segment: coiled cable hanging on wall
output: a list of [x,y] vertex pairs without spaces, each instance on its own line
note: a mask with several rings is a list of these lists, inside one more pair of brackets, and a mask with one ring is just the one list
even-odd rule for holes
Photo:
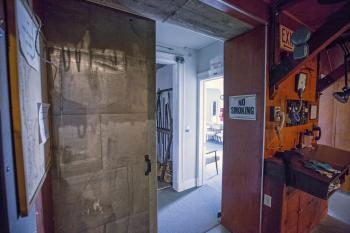
[[[38,43],[39,35],[40,35],[42,31],[41,32],[42,27],[42,23],[40,19],[37,15],[33,13],[36,20],[38,22],[39,26],[36,32],[35,41],[35,50],[40,59],[41,60],[46,63],[50,65],[54,68],[53,82],[54,82],[58,71],[58,67],[51,61],[45,58],[41,53],[38,48]],[[30,14],[31,16],[33,15],[31,14]],[[45,40],[45,39],[46,38],[42,39]],[[34,19],[33,20],[34,22]]]
[[[274,127],[274,132],[275,130],[276,135],[270,142],[266,147],[266,149],[271,150],[275,150],[277,149],[281,151],[283,150],[283,138],[282,129],[283,129],[285,124],[286,116],[285,112],[281,111],[277,114],[279,114],[280,120],[278,125]],[[275,141],[276,138],[278,141],[278,146],[276,147],[270,147]]]

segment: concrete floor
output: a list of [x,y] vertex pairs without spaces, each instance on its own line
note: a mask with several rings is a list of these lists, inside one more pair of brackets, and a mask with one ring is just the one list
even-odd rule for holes
[[321,222],[319,226],[316,227],[312,233],[350,233],[350,194],[346,194],[341,192],[335,192],[329,200],[329,205],[328,216]]
[[350,193],[347,194],[342,192],[336,192],[329,200],[329,215],[345,223],[346,223],[350,224]]
[[349,233],[350,231],[350,225],[347,224],[331,216],[327,216],[314,230],[312,233]]

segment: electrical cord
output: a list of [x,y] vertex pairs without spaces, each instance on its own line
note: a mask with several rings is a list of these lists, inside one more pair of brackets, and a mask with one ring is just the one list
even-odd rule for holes
[[47,59],[43,56],[41,54],[37,46],[38,39],[41,32],[42,24],[41,20],[40,19],[37,15],[33,13],[35,18],[39,24],[39,26],[36,32],[35,41],[35,50],[40,59],[41,60],[46,63],[51,65],[54,69],[53,82],[55,82],[56,74],[57,76],[58,68],[56,64],[55,64],[51,61]]
[[[283,148],[283,138],[282,129],[284,128],[286,117],[285,113],[281,111],[281,112],[277,113],[280,115],[281,119],[279,125],[274,128],[276,133],[275,137],[274,137],[266,147],[266,149],[270,150],[274,150],[277,149],[282,150]],[[278,147],[270,147],[275,141],[276,137],[278,140]]]
[[302,92],[300,90],[299,92],[299,96],[300,100],[299,105],[299,109],[298,109],[293,113],[299,114],[301,112],[303,104]]
[[285,118],[285,113],[283,112],[279,112],[281,119],[280,123],[277,127],[276,125],[276,131],[279,143],[279,148],[282,149],[283,147],[283,139],[282,130],[284,127],[286,116]]

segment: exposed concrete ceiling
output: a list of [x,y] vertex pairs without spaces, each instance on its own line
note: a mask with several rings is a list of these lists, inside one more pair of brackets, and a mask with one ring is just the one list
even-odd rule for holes
[[129,11],[130,12],[134,12],[138,14],[157,21],[171,23],[223,40],[229,39],[242,34],[252,29],[252,26],[228,15],[203,3],[198,0],[86,0],[107,6]]
[[180,26],[168,23],[156,22],[156,40],[157,44],[161,44],[165,45],[166,44],[171,45],[182,48],[200,49],[209,45],[219,40],[217,40],[211,37],[201,34]]

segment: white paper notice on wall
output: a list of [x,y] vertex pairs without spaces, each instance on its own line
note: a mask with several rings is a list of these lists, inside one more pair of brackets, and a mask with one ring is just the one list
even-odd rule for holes
[[36,51],[36,46],[39,47],[39,40],[40,39],[36,38],[38,29],[36,22],[34,22],[34,17],[28,11],[26,7],[21,0],[16,0],[16,15],[17,31],[19,40],[20,50],[23,55],[30,66],[39,72],[40,66],[40,60],[39,56]]
[[230,96],[229,99],[229,116],[231,119],[246,120],[256,120],[256,95],[254,94],[252,95],[248,95]]
[[39,130],[39,143],[41,144],[46,142],[49,137],[48,117],[48,113],[50,105],[51,104],[43,103],[38,103],[38,112]]

